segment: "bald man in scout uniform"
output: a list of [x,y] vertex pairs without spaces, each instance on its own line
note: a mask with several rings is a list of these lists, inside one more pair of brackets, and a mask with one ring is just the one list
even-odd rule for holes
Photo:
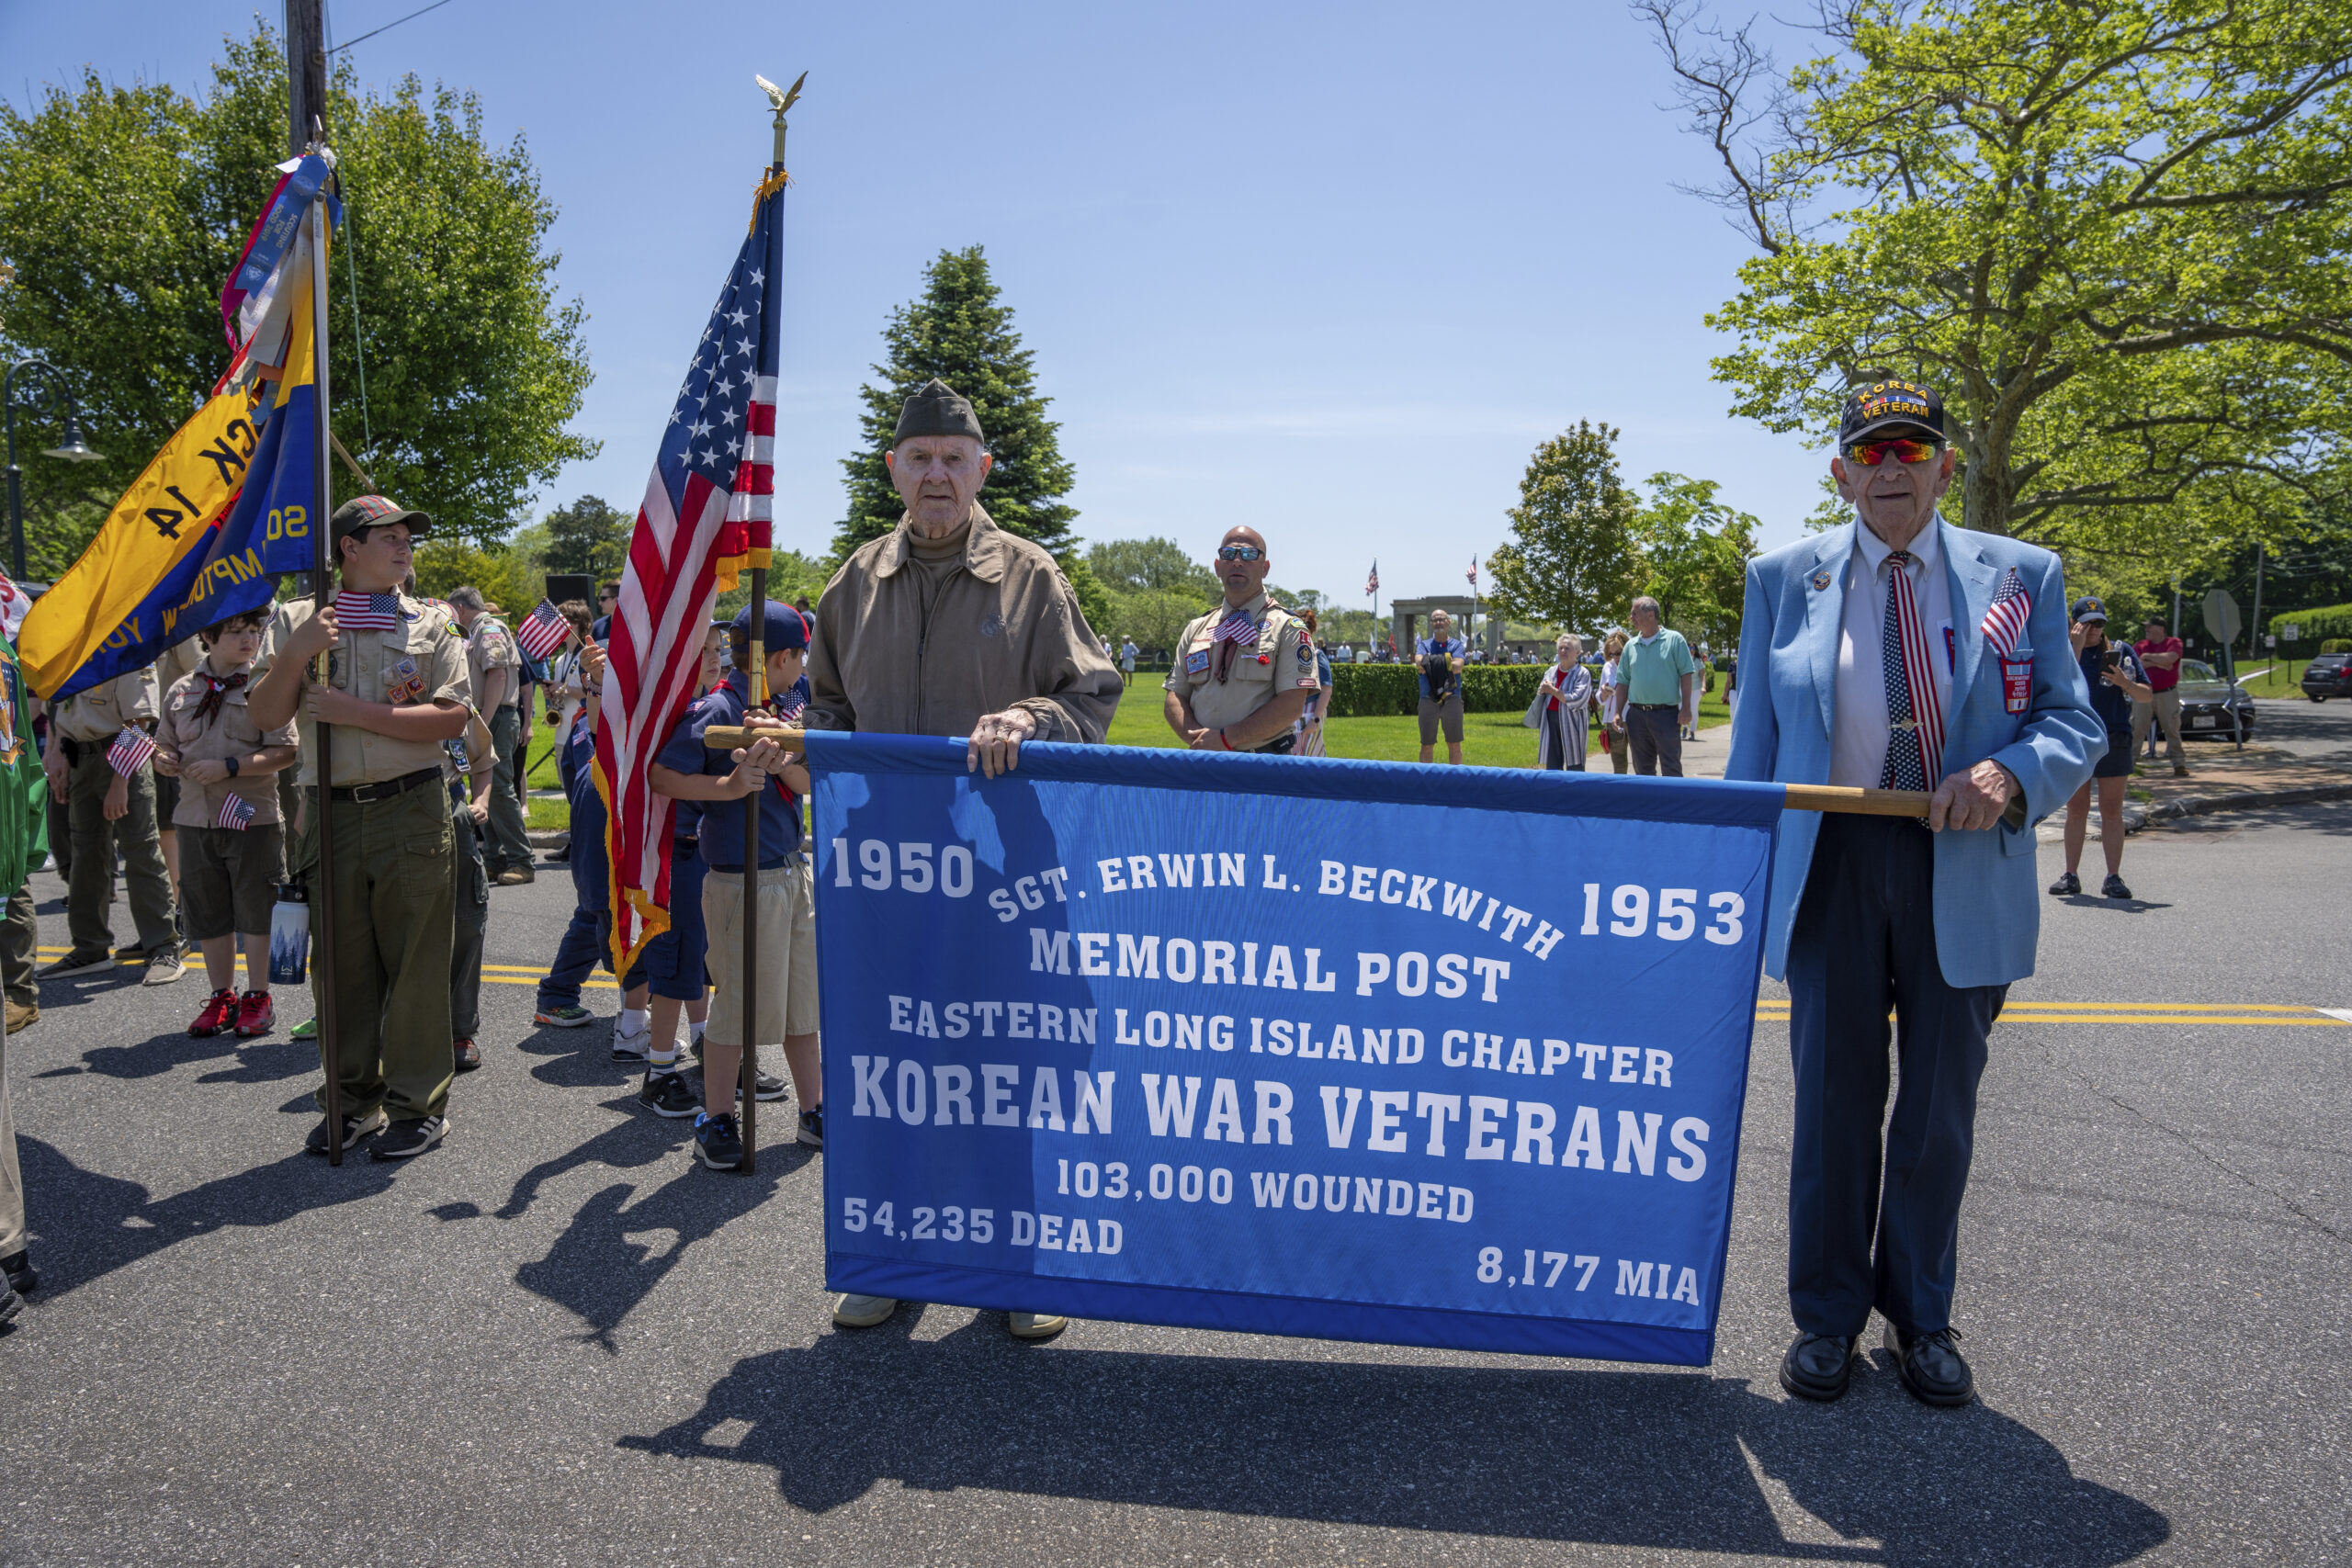
[[[444,789],[444,742],[465,733],[472,697],[462,638],[448,613],[399,592],[411,569],[412,541],[426,533],[430,518],[372,494],[344,503],[329,522],[342,590],[324,612],[305,598],[280,605],[268,630],[247,710],[264,729],[300,716],[304,830],[289,857],[291,874],[301,878],[316,864],[322,841],[333,858],[334,997],[320,994],[323,971],[313,968],[314,998],[322,1012],[333,1007],[339,1045],[343,1147],[383,1127],[370,1152],[379,1161],[418,1155],[443,1137],[453,1064],[450,1000],[453,924],[451,804]],[[322,790],[316,725],[332,726],[332,757]],[[308,1141],[310,1152],[326,1153],[334,1133],[323,1118]],[[326,657],[324,682],[311,678],[312,660]]]
[[1225,589],[1225,603],[1184,627],[1165,687],[1164,712],[1171,729],[1190,749],[1289,754],[1296,741],[1294,728],[1306,700],[1319,689],[1319,676],[1308,626],[1263,591],[1270,562],[1261,536],[1246,526],[1228,529],[1217,549],[1214,569]]
[[[147,965],[143,984],[167,984],[183,973],[173,886],[161,848],[153,765],[143,761],[128,775],[117,772],[107,754],[124,728],[153,731],[159,710],[155,671],[152,665],[121,675],[51,705],[52,743],[44,763],[53,798],[68,805],[74,852],[68,879],[69,953],[40,971],[42,978],[60,978],[108,968],[118,962]],[[138,947],[114,951],[111,921],[116,847],[122,854]]]

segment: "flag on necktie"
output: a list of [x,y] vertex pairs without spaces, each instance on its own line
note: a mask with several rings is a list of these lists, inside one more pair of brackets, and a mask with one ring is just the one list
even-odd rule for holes
[[401,618],[397,595],[389,592],[365,593],[350,590],[337,590],[332,606],[337,615],[339,629],[343,631],[388,631],[399,626]]
[[2015,568],[2007,569],[1992,598],[1981,629],[1986,641],[2002,658],[2013,657],[2022,637],[2031,611],[2031,598]]
[[691,359],[662,437],[631,540],[616,610],[611,618],[593,778],[606,806],[615,971],[623,974],[646,942],[668,927],[672,801],[650,788],[650,764],[694,696],[707,626],[718,591],[735,586],[740,568],[768,564],[773,512],[775,404],[781,356],[780,284],[785,173],[777,168],[759,184],[751,227]]
[[543,599],[530,615],[517,624],[514,633],[517,642],[531,658],[543,660],[550,657],[572,633],[572,626],[549,600]]
[[1380,581],[1375,559],[1372,566],[1365,591],[1368,597],[1376,598],[1379,592]]
[[110,747],[107,755],[109,765],[120,775],[129,779],[156,753],[156,743],[146,732],[134,726],[126,726]]
[[1913,558],[1906,550],[1890,552],[1891,579],[1883,633],[1883,685],[1887,696],[1890,734],[1881,788],[1929,791],[1940,783],[1940,750],[1943,739],[1943,716],[1936,688],[1924,621],[1907,570]]
[[232,793],[224,799],[215,822],[216,828],[242,831],[248,828],[255,814],[255,807],[253,803]]

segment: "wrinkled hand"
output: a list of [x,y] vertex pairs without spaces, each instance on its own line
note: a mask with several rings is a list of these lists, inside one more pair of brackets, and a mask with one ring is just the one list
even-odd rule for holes
[[[186,777],[198,784],[209,785],[223,782],[228,776],[225,762],[218,760],[204,760],[189,763],[179,772]],[[160,764],[164,760],[160,755],[154,760]]]
[[2002,765],[1988,760],[1977,763],[1967,773],[1949,775],[1931,795],[1927,820],[1931,831],[1949,828],[1960,830],[1979,830],[1993,828],[2000,821],[2005,807],[2017,792],[2017,783]]
[[128,779],[118,773],[107,787],[103,803],[103,816],[107,821],[119,820],[128,814]]
[[305,621],[291,632],[285,646],[284,654],[299,662],[305,662],[333,648],[340,639],[337,612],[330,605]]
[[990,779],[1017,768],[1020,744],[1035,736],[1037,725],[1035,716],[1025,710],[1015,708],[983,716],[977,723],[967,746],[967,772],[978,769]]
[[345,692],[330,686],[310,685],[305,689],[304,712],[311,720],[334,725],[347,725],[356,723],[372,705],[364,704]]

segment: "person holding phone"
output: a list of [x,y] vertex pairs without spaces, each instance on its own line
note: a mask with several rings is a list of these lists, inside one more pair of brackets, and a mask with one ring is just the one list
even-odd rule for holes
[[2068,897],[2081,893],[2077,871],[2084,850],[2092,790],[2098,793],[2107,875],[2100,893],[2109,899],[2130,899],[2133,895],[2120,875],[2125,829],[2122,818],[2126,783],[2133,769],[2133,705],[2151,701],[2153,694],[2144,667],[2131,646],[2109,640],[2104,604],[2096,596],[2084,596],[2074,603],[2069,636],[2090,694],[2093,709],[2107,728],[2107,753],[2096,762],[2092,779],[2083,784],[2068,802],[2064,828],[2065,872],[2048,888],[2051,896]]

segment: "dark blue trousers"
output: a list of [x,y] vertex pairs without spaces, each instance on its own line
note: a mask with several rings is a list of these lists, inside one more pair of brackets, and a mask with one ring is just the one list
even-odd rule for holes
[[[1908,818],[1826,814],[1792,931],[1788,972],[1796,1100],[1790,1192],[1790,1297],[1798,1329],[1823,1335],[1860,1336],[1873,1306],[1908,1336],[1949,1327],[1955,1278],[1958,1216],[1971,1162],[1977,1088],[1986,1061],[1986,1036],[2005,1000],[2007,987],[1951,987],[1940,974],[1933,919],[1934,840],[1923,826]],[[1890,1079],[1890,1010],[1895,1015],[1893,1060],[1900,1074],[1891,1119],[1886,1111]]]
[[609,877],[605,844],[605,818],[602,800],[592,788],[573,793],[568,868],[575,889],[575,908],[547,976],[537,985],[537,1004],[543,1010],[580,1004],[582,984],[594,975],[603,958],[609,935]]

